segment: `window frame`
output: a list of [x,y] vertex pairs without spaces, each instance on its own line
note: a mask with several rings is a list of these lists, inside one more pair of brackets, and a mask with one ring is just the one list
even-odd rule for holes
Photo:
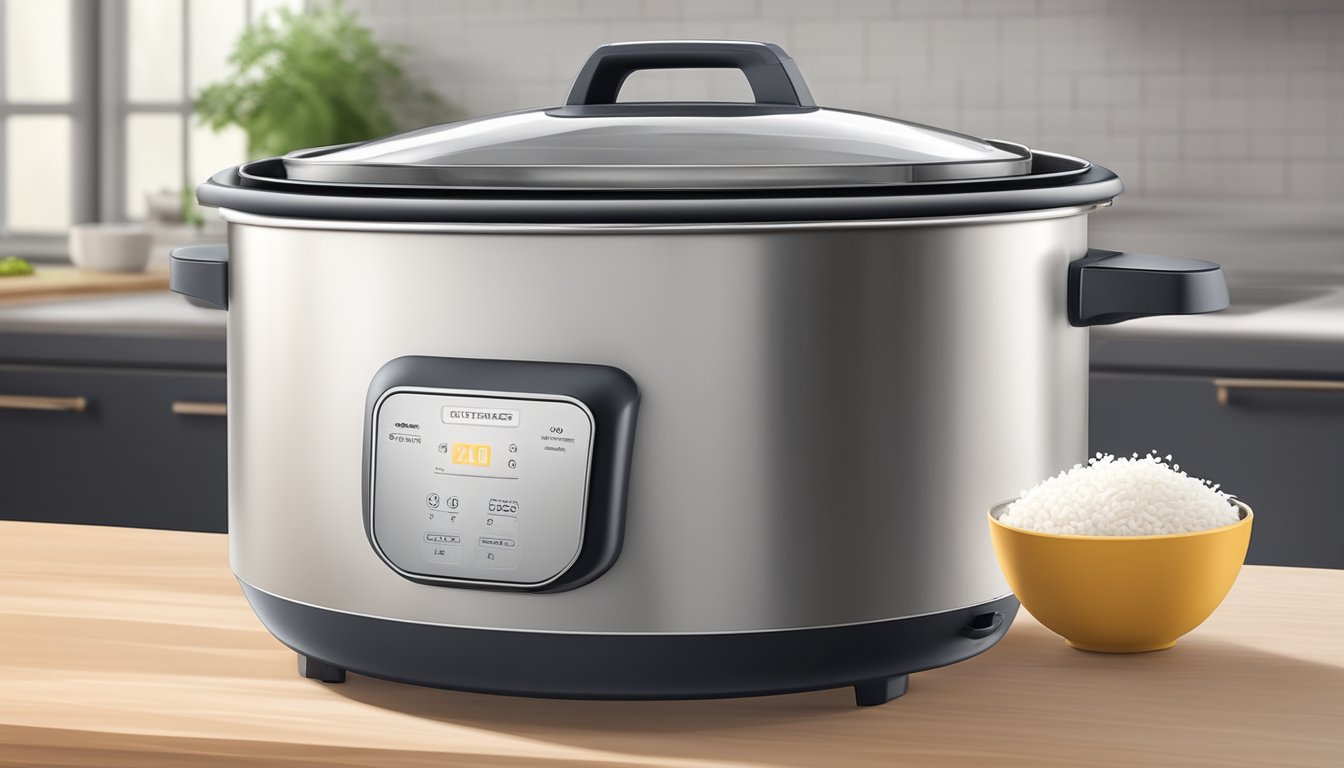
[[[178,161],[184,177],[190,173],[194,116],[191,89],[191,0],[175,0],[181,7],[181,89],[176,100],[132,101],[128,92],[129,0],[71,0],[71,92],[69,102],[33,103],[10,103],[6,97],[6,74],[4,57],[0,54],[0,160],[7,149],[7,119],[14,114],[70,115],[72,119],[71,225],[89,222],[128,222],[126,121],[132,114],[165,114],[181,116],[181,149]],[[12,253],[42,261],[68,261],[68,242],[66,232],[10,231],[4,217],[8,180],[0,176],[0,255]],[[244,25],[255,24],[261,0],[242,0]],[[4,39],[8,15],[5,0],[0,0],[0,40]]]
[[[180,62],[181,86],[177,100],[133,101],[129,98],[128,60],[129,37],[128,26],[128,0],[102,0],[105,10],[100,26],[102,40],[100,98],[99,151],[102,180],[98,202],[98,220],[108,222],[129,222],[126,177],[128,153],[126,130],[129,117],[135,114],[163,114],[180,116],[179,140],[180,150],[178,161],[184,184],[196,184],[204,179],[190,179],[193,146],[192,133],[195,117],[192,90],[192,0],[176,0],[180,7]],[[241,0],[244,30],[257,22],[259,0]]]
[[[102,58],[99,29],[103,9],[98,0],[70,0],[71,89],[69,100],[64,102],[11,102],[6,92],[8,84],[5,56],[0,56],[0,158],[8,151],[8,118],[18,115],[63,115],[71,118],[71,225],[94,220],[98,217],[101,167],[98,133],[101,121],[97,64]],[[8,177],[0,181],[0,229],[0,251],[36,257],[67,256],[67,239],[66,234],[9,229],[7,218]],[[8,17],[7,0],[0,0],[0,40],[4,39]]]
[[[181,51],[179,64],[181,83],[177,100],[133,101],[129,97],[128,59],[129,38],[128,23],[128,0],[104,0],[106,11],[101,27],[104,54],[101,58],[101,83],[102,117],[100,121],[100,152],[103,181],[99,197],[98,215],[100,221],[129,222],[126,184],[127,156],[127,123],[130,116],[136,114],[167,114],[182,117],[179,132],[179,165],[184,179],[189,172],[191,153],[191,132],[194,100],[191,95],[191,0],[175,0],[179,6]],[[244,0],[244,23],[251,24],[251,0]]]

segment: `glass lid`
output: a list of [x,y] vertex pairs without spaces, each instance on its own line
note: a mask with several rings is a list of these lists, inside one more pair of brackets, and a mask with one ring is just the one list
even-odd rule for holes
[[[582,69],[564,106],[518,112],[426,128],[359,144],[299,151],[282,158],[289,180],[341,185],[513,190],[536,189],[677,190],[845,187],[995,178],[1030,173],[1032,155],[1027,148],[879,116],[816,107],[795,64],[782,49],[771,44],[721,41],[615,43],[598,49]],[[616,103],[618,91],[629,74],[644,69],[735,67],[746,75],[755,103]]]

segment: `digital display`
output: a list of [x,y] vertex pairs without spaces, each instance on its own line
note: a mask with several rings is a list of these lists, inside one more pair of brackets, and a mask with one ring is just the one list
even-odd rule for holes
[[451,460],[453,464],[477,467],[489,467],[491,463],[491,446],[483,444],[453,443],[452,448]]

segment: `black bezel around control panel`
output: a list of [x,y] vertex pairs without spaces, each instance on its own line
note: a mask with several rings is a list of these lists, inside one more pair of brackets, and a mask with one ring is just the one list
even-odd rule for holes
[[377,402],[389,390],[402,386],[539,395],[563,395],[582,401],[594,416],[594,430],[586,513],[581,548],[573,564],[557,578],[541,586],[494,583],[447,582],[398,571],[400,575],[415,582],[437,586],[534,592],[553,592],[569,590],[587,584],[605,573],[617,559],[622,545],[632,450],[640,393],[634,380],[621,369],[602,365],[416,356],[405,356],[387,362],[373,377],[367,395],[364,417],[362,474],[363,524],[371,546],[377,549],[372,528],[371,486],[373,424]]

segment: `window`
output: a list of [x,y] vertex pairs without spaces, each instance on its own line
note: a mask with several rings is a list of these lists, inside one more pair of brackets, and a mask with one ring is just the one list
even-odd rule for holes
[[108,188],[101,212],[106,219],[144,219],[147,195],[164,195],[170,203],[216,169],[245,160],[245,137],[235,128],[216,133],[197,123],[191,114],[191,103],[202,87],[221,78],[227,71],[226,61],[230,48],[248,21],[248,4],[240,0],[124,0],[109,10],[119,16],[108,20],[117,27],[114,37],[125,41],[121,56],[107,68],[113,115],[103,122],[109,143],[119,137],[123,150],[108,152],[109,160],[121,162],[121,168],[108,168],[120,183]]
[[190,106],[202,87],[228,74],[227,56],[244,26],[278,6],[302,8],[302,0],[0,0],[0,152],[0,253],[17,252],[23,255],[63,254],[65,247],[64,230],[72,223],[97,220],[116,221],[143,219],[154,195],[171,207],[184,191],[217,170],[245,159],[245,137],[234,127],[216,133],[195,120]]
[[94,162],[96,124],[94,72],[91,53],[96,36],[96,5],[78,0],[0,0],[0,41],[4,41],[0,62],[0,193],[0,233],[20,242],[40,241],[45,233],[59,232],[75,221],[88,220],[95,215],[96,198],[84,184],[84,169]]

